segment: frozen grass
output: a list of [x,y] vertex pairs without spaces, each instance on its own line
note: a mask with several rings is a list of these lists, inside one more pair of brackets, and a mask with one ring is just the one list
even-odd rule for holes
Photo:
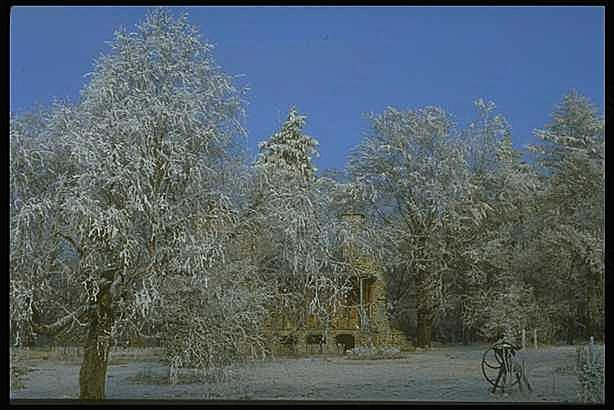
[[[70,346],[61,346],[59,347],[25,348],[17,348],[11,347],[11,354],[19,357],[19,361],[47,361],[69,363],[81,363],[83,351],[82,347]],[[111,364],[119,364],[143,361],[154,361],[160,359],[163,351],[161,348],[136,348],[112,347],[109,359]]]
[[29,369],[25,364],[25,360],[26,356],[23,351],[10,350],[10,372],[9,377],[11,390],[16,390],[20,389],[24,387],[23,380],[24,376],[28,373]]
[[352,360],[372,360],[395,359],[405,357],[405,355],[398,348],[392,347],[357,347],[347,351],[346,358]]
[[[574,346],[566,346],[532,349],[521,352],[526,361],[529,380],[533,388],[532,394],[511,390],[505,394],[492,394],[481,375],[480,362],[485,346],[453,346],[435,348],[429,351],[404,354],[402,358],[350,360],[346,357],[325,356],[302,358],[282,358],[254,362],[225,369],[225,375],[219,383],[206,378],[203,382],[197,372],[187,369],[181,373],[178,384],[168,384],[168,368],[158,360],[139,360],[128,363],[110,364],[106,390],[108,399],[160,399],[291,400],[353,400],[448,401],[577,402],[578,381],[575,374],[564,369],[571,363],[575,363],[576,351]],[[46,360],[34,360],[27,363],[34,370],[25,376],[23,389],[11,391],[11,398],[78,398],[78,363]],[[146,358],[154,356],[150,353],[124,351],[124,357]],[[596,347],[604,351],[604,345]]]
[[[46,367],[45,362],[54,363],[50,366],[58,365],[65,366],[81,366],[83,348],[75,346],[56,346],[54,347],[22,348],[10,347],[10,387],[11,391],[16,391],[25,387],[24,382],[30,372],[40,371],[41,367]],[[161,361],[162,349],[158,348],[127,348],[113,347],[110,353],[109,365],[117,365],[144,362],[152,362]]]

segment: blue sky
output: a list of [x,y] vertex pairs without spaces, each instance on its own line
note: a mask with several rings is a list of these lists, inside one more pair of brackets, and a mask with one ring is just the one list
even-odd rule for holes
[[[246,125],[252,150],[278,128],[293,103],[307,118],[306,132],[320,140],[320,157],[316,162],[320,169],[343,168],[349,151],[360,142],[368,128],[364,113],[379,113],[389,106],[405,109],[437,104],[452,113],[461,124],[473,118],[473,100],[481,97],[493,100],[512,125],[516,147],[533,142],[532,129],[543,127],[554,107],[568,90],[575,89],[589,98],[603,111],[604,103],[604,7],[408,7],[259,7],[171,7],[175,13],[187,12],[191,23],[200,27],[204,38],[216,45],[216,60],[231,75],[243,74],[237,84],[249,87]],[[48,104],[56,97],[76,101],[96,56],[108,52],[114,29],[125,27],[132,31],[148,10],[142,7],[16,7],[11,9],[10,110],[18,113],[31,108],[35,103]]]

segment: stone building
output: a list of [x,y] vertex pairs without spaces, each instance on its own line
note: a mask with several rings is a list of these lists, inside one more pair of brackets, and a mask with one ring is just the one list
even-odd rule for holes
[[[315,316],[310,315],[302,326],[297,326],[296,320],[283,312],[278,312],[271,317],[267,326],[271,342],[270,347],[274,354],[342,353],[350,348],[375,346],[386,347],[396,347],[403,350],[411,348],[411,344],[403,332],[392,327],[387,314],[387,293],[384,272],[367,258],[357,254],[351,249],[346,249],[344,253],[349,262],[360,267],[357,271],[362,273],[351,275],[350,280],[352,288],[332,319],[328,330]],[[363,216],[359,214],[343,214],[343,218],[350,221],[354,227],[361,222]]]

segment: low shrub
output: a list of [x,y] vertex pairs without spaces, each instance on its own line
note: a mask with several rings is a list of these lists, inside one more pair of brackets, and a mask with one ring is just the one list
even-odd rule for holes
[[604,363],[602,355],[597,352],[592,343],[585,346],[581,346],[577,348],[576,374],[578,379],[579,386],[578,391],[578,400],[585,403],[599,403],[604,402]]

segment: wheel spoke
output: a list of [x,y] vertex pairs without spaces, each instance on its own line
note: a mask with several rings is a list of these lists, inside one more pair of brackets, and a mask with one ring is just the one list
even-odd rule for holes
[[496,369],[497,370],[501,368],[501,366],[500,365],[494,366],[489,364],[488,362],[484,361],[483,364],[492,369]]
[[499,369],[501,366],[501,364],[497,359],[496,353],[493,350],[491,354],[491,350],[493,349],[489,349],[483,356],[483,362],[489,367],[493,369]]
[[510,387],[518,384],[518,373],[517,366],[514,359],[516,348],[514,345],[507,343],[496,343],[484,352],[481,364],[482,373],[484,377],[494,388],[501,388]]

